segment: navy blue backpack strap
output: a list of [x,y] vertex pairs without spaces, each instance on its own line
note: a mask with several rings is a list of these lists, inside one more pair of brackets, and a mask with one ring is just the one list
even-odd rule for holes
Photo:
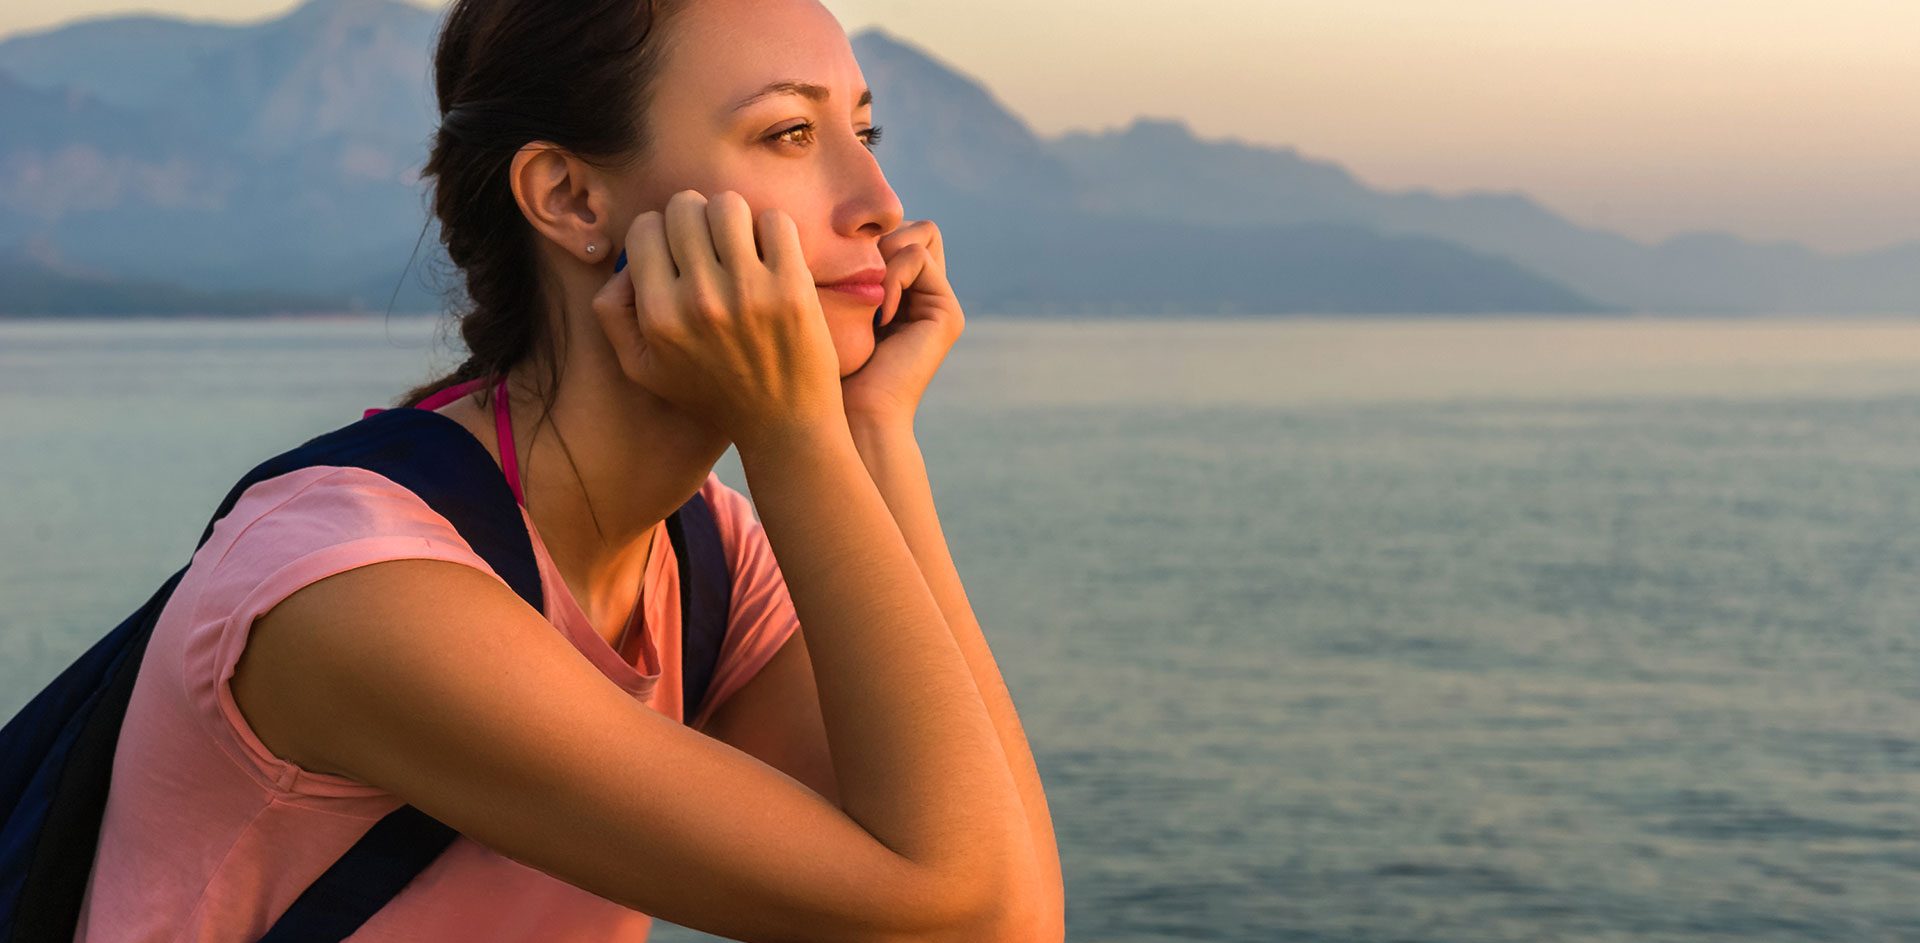
[[701,494],[697,493],[664,522],[677,557],[682,608],[683,719],[691,724],[708,691],[726,633],[730,612],[732,576],[714,512]]

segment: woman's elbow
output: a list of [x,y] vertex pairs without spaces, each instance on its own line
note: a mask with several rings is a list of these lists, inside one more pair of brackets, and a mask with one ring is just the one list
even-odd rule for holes
[[974,901],[974,908],[966,939],[995,943],[1061,943],[1065,938],[1063,894],[1057,882],[1047,882],[1034,872],[1030,871],[1020,877],[1007,875]]
[[1056,908],[1020,907],[1007,907],[983,921],[980,925],[971,929],[968,939],[998,943],[1063,943],[1065,936],[1063,912]]
[[924,943],[1063,943],[1065,936],[1063,906],[1039,882],[1014,880],[1004,874],[1000,880],[942,881],[946,893],[938,904],[932,904],[919,915],[925,922],[900,939]]

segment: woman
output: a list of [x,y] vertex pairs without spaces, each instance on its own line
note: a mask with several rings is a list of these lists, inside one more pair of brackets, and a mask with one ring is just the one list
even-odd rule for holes
[[[921,395],[963,326],[933,223],[907,223],[873,156],[872,102],[842,29],[815,0],[626,0],[560,5],[524,0],[458,0],[449,11],[434,61],[442,119],[426,169],[446,245],[473,303],[460,322],[472,359],[396,404],[434,408],[474,433],[513,483],[542,565],[548,613],[533,611],[412,493],[365,469],[306,469],[253,485],[200,549],[154,631],[122,735],[80,939],[254,940],[373,820],[410,803],[464,835],[351,938],[390,940],[644,940],[653,916],[740,940],[1057,940],[1063,936],[1060,868],[1042,788],[1011,703],[945,546],[911,423]],[[698,492],[716,509],[735,585],[726,643],[706,704],[688,724],[680,717],[677,600],[661,521]],[[738,449],[758,510],[710,471],[730,443]]]

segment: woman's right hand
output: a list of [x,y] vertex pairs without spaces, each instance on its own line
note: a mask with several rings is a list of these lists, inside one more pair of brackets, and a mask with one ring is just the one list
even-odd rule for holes
[[626,376],[665,400],[712,423],[738,445],[842,416],[838,358],[792,218],[777,208],[754,214],[742,195],[724,190],[709,198],[692,189],[673,194],[663,212],[650,210],[634,218],[624,242],[629,264],[593,297],[593,308]]

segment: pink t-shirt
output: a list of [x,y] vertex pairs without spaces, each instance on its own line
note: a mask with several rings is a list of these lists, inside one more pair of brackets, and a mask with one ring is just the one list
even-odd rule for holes
[[[446,559],[495,575],[452,526],[411,492],[375,472],[349,467],[312,467],[250,486],[196,553],[156,624],[120,735],[98,851],[75,939],[82,941],[237,941],[258,939],[308,885],[382,817],[402,805],[397,796],[351,778],[305,770],[267,751],[238,710],[229,683],[254,619],[299,588],[324,577],[377,561],[410,558]],[[644,941],[652,919],[461,838],[349,939],[357,941]],[[637,659],[624,661],[586,619],[522,507],[538,561],[548,621],[593,665],[639,701],[682,721],[678,562],[662,529],[646,564]],[[715,512],[733,580],[729,624],[707,700],[694,726],[763,667],[798,627],[787,589],[750,501],[711,473],[700,490]]]

